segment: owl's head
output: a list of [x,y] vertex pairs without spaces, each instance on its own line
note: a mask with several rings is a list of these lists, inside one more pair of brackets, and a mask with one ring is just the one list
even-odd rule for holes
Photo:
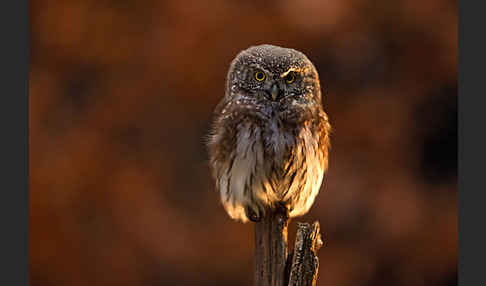
[[233,61],[230,67],[227,78],[226,94],[227,100],[240,103],[248,109],[264,113],[277,111],[291,114],[297,111],[304,114],[321,108],[321,92],[318,74],[316,69],[309,59],[302,53],[296,50],[270,45],[260,45],[251,47],[239,53]]

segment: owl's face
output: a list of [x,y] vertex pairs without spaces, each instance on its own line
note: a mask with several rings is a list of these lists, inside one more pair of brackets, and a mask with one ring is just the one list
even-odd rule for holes
[[227,102],[238,102],[239,109],[245,109],[246,112],[267,115],[278,113],[285,118],[297,120],[302,119],[321,109],[321,94],[318,74],[314,66],[304,54],[295,50],[269,45],[254,46],[243,51],[233,60],[228,74],[226,96]]

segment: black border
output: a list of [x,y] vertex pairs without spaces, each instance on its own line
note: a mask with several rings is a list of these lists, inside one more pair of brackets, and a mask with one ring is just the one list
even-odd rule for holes
[[28,235],[29,229],[29,201],[28,160],[29,132],[28,127],[29,65],[30,61],[29,52],[29,2],[25,0],[5,1],[2,6],[0,18],[0,25],[3,37],[1,46],[2,54],[2,84],[1,95],[2,101],[0,113],[1,131],[0,141],[2,145],[1,151],[2,175],[2,194],[0,210],[0,218],[2,247],[0,250],[2,261],[0,284],[5,285],[29,285],[29,257],[28,253],[29,245]]
[[484,7],[474,7],[473,4],[485,4],[480,1],[463,1],[458,2],[459,21],[458,38],[459,57],[458,62],[458,101],[459,106],[458,121],[458,162],[459,188],[458,207],[459,231],[458,284],[462,286],[467,285],[486,285],[486,271],[484,258],[486,237],[485,226],[485,219],[486,201],[484,197],[486,192],[485,181],[486,173],[484,165],[485,159],[486,138],[485,133],[486,113],[485,92],[486,74],[484,70],[486,66],[485,55],[486,49],[484,29],[485,25],[484,20],[485,16]]

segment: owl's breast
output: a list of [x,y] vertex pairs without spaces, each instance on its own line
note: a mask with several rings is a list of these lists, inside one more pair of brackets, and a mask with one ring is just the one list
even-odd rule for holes
[[[281,202],[288,204],[291,216],[303,213],[307,211],[319,189],[323,176],[326,157],[319,147],[319,134],[312,132],[308,125],[304,125],[299,128],[291,128],[278,121],[269,121],[265,123],[248,120],[243,120],[232,129],[233,132],[216,133],[212,141],[215,150],[224,150],[228,148],[228,152],[221,152],[219,156],[213,155],[212,164],[223,204],[231,217],[246,220],[245,206],[250,206],[252,210],[264,209],[264,206],[272,206]],[[234,142],[223,149],[223,142]]]
[[319,133],[313,133],[308,124],[304,124],[301,126],[287,126],[281,121],[276,120],[266,125],[262,131],[262,135],[264,160],[262,170],[266,175],[267,180],[269,181],[273,191],[279,199],[284,201],[292,199],[293,196],[304,191],[309,191],[315,185],[320,184],[324,170],[323,165],[324,157],[319,147]]

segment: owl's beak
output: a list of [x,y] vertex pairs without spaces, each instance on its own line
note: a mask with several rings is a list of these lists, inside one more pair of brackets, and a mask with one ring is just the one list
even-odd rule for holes
[[273,101],[276,101],[278,99],[280,92],[280,91],[277,84],[273,84],[271,90],[271,97]]

